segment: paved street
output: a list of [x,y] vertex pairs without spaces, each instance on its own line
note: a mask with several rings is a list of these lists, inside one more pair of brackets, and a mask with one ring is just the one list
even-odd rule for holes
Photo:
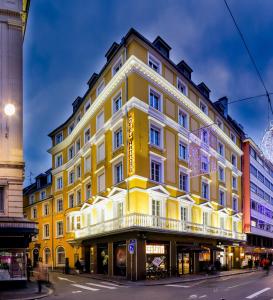
[[139,286],[133,284],[129,286],[120,285],[109,282],[75,276],[67,276],[62,274],[54,273],[52,279],[55,286],[54,292],[48,299],[81,299],[118,299],[122,300],[128,299],[132,300],[137,299],[147,299],[152,300],[165,299],[180,299],[187,300],[185,299],[234,300],[248,299],[269,300],[273,299],[273,274],[267,276],[262,272],[258,272],[213,279],[209,279],[196,282],[176,284],[151,286]]

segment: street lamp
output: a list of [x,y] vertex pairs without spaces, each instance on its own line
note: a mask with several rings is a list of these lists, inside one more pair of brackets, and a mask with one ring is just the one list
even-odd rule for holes
[[13,104],[9,103],[10,104],[6,104],[4,108],[4,111],[7,116],[11,116],[14,115],[15,111],[15,106]]

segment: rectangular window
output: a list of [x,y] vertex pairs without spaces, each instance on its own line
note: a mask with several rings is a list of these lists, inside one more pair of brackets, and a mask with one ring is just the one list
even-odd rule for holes
[[78,180],[81,176],[81,165],[77,165],[76,168],[76,176]]
[[57,231],[57,237],[62,236],[63,236],[63,221],[59,221],[56,223],[57,227],[56,225],[57,229],[56,227]]
[[81,218],[82,217],[78,216],[76,218],[76,229],[80,229],[81,227]]
[[263,174],[258,171],[258,175],[257,177],[263,184],[264,182],[264,178]]
[[209,159],[206,155],[202,155],[201,153],[201,171],[204,173],[208,173],[209,171]]
[[104,81],[102,81],[97,88],[97,95],[98,97],[99,93],[100,95],[103,90],[105,86],[105,85]]
[[46,197],[46,191],[41,191],[40,194],[40,200],[44,200]]
[[119,164],[118,162],[117,166],[116,164],[114,168],[115,170],[115,184],[116,184],[122,181],[123,179],[122,163],[121,161]]
[[56,168],[61,166],[63,162],[63,158],[62,154],[58,154],[60,155],[56,155],[55,158],[55,166]]
[[114,132],[114,148],[117,149],[120,147],[121,147],[122,143],[122,128],[120,128]]
[[37,218],[37,209],[38,208],[34,207],[32,209],[32,218],[35,219]]
[[149,66],[155,71],[156,71],[156,72],[161,74],[161,65],[160,61],[156,59],[156,58],[149,54],[148,61]]
[[70,124],[70,126],[68,128],[68,134],[71,134],[74,129],[74,123]]
[[234,167],[237,167],[237,158],[235,154],[231,154],[231,162]]
[[209,185],[208,183],[203,181],[202,184],[202,197],[205,199],[209,199]]
[[216,118],[216,123],[219,128],[223,130],[223,122],[218,118]]
[[63,199],[57,199],[57,212],[62,212],[63,210]]
[[[33,204],[35,201],[35,196],[34,195],[30,195],[29,198],[29,204]],[[2,200],[3,202],[4,200],[5,199],[1,197],[5,197],[3,196],[2,195],[2,191],[4,191],[3,188],[0,188],[0,205],[1,207],[1,198]],[[0,207],[0,212],[1,212],[1,208]],[[4,205],[4,202],[3,203]]]
[[185,83],[183,83],[179,78],[177,81],[177,88],[182,94],[187,95],[187,87]]
[[223,206],[225,206],[225,192],[221,190],[219,190],[219,204]]
[[77,190],[76,195],[76,205],[80,205],[81,203],[81,190]]
[[101,112],[97,115],[96,123],[96,127],[97,131],[101,129],[102,127],[103,129],[104,123],[104,113],[103,111]]
[[68,180],[69,184],[75,183],[74,182],[75,178],[75,174],[74,171],[70,171],[68,175]]
[[43,231],[43,237],[45,238],[49,238],[49,224],[44,224]]
[[120,57],[116,63],[114,65],[112,69],[112,74],[113,76],[119,71],[122,66],[122,58]]
[[105,159],[105,145],[103,141],[102,143],[97,146],[97,162],[99,162]]
[[207,130],[203,129],[201,129],[201,141],[206,144],[208,145],[209,143],[209,135]]
[[56,133],[55,140],[55,144],[58,144],[62,142],[63,140],[63,133],[61,132],[57,134]]
[[81,142],[80,138],[78,138],[75,144],[76,151],[75,149],[76,153],[78,153],[80,151],[81,147]]
[[180,125],[185,128],[188,129],[188,114],[183,111],[184,110],[179,109],[178,117],[178,121],[179,125]]
[[236,137],[231,131],[230,135],[230,139],[231,137],[232,142],[236,144]]
[[208,115],[208,107],[205,103],[200,100],[200,102],[199,106],[202,112],[203,112]]
[[43,212],[44,216],[48,216],[49,214],[49,205],[48,204],[44,204],[43,208]]
[[121,109],[122,105],[122,98],[120,93],[119,95],[114,98],[113,101],[113,113],[115,113]]
[[238,211],[238,199],[235,197],[233,197],[232,200],[232,208],[234,211]]
[[85,144],[90,140],[91,136],[90,128],[89,128],[85,130],[84,135],[84,142]]
[[182,190],[186,192],[189,190],[188,187],[188,174],[184,172],[180,171],[179,174],[179,186],[180,190]]
[[187,147],[188,149],[187,145],[181,142],[179,142],[179,159],[186,160],[188,159],[188,152]]
[[160,94],[159,94],[153,90],[151,88],[150,90],[149,101],[149,105],[155,109],[159,111],[161,111],[161,98]]
[[151,163],[151,180],[158,182],[161,182],[161,163],[152,160]]
[[153,145],[160,147],[161,145],[161,138],[160,133],[161,133],[160,129],[152,125],[150,128],[150,143]]
[[62,177],[58,177],[57,180],[57,190],[59,190],[63,188],[63,178]]
[[186,222],[188,221],[188,208],[186,207],[181,206],[181,221]]
[[101,173],[103,174],[98,175],[98,192],[101,192],[105,190],[105,173]]
[[250,154],[255,160],[257,156],[257,155],[255,150],[251,147],[250,148]]
[[87,183],[85,186],[85,199],[86,201],[90,199],[91,197],[91,183]]
[[222,143],[218,141],[217,150],[217,151],[220,155],[224,157],[224,147],[223,143]]
[[124,213],[123,212],[123,202],[118,202],[117,207],[117,217],[119,218],[123,217]]
[[218,169],[218,177],[219,181],[220,181],[224,182],[225,180],[225,169],[221,166],[219,166]]
[[205,211],[203,213],[203,224],[206,226],[210,226],[210,216],[209,212]]
[[75,206],[74,199],[74,194],[70,194],[69,197],[69,208],[73,208]]
[[76,123],[79,123],[81,119],[81,114],[79,114],[76,119]]
[[160,200],[158,200],[152,199],[152,215],[158,217],[160,217],[160,213],[161,209]]
[[220,217],[220,227],[221,229],[225,229],[225,217]]
[[70,160],[74,157],[75,153],[75,150],[74,145],[71,145],[68,150],[68,160]]
[[84,108],[84,112],[88,112],[87,111],[91,106],[91,101],[90,100],[85,104]]
[[257,171],[256,167],[254,167],[251,163],[250,165],[250,173],[256,177],[257,177],[257,175],[258,171]]
[[[5,201],[4,196],[4,188],[2,187],[0,187],[0,213],[3,213],[4,211],[5,206],[4,205]],[[32,194],[33,198],[34,200],[34,197]]]
[[237,189],[237,177],[236,176],[232,176],[232,187],[233,189]]
[[85,157],[84,163],[84,167],[85,173],[89,172],[91,169],[91,156],[86,156],[88,157]]

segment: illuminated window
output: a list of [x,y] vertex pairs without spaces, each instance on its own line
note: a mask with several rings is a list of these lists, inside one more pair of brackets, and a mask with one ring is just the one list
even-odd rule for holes
[[146,254],[165,254],[165,246],[163,245],[146,245]]

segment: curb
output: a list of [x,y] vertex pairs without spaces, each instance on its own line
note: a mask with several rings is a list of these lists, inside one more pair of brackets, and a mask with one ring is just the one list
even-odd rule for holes
[[53,289],[46,287],[45,288],[49,291],[45,294],[39,295],[38,294],[34,296],[34,295],[29,297],[23,298],[17,298],[7,299],[10,300],[30,300],[41,299],[49,296],[53,293]]

